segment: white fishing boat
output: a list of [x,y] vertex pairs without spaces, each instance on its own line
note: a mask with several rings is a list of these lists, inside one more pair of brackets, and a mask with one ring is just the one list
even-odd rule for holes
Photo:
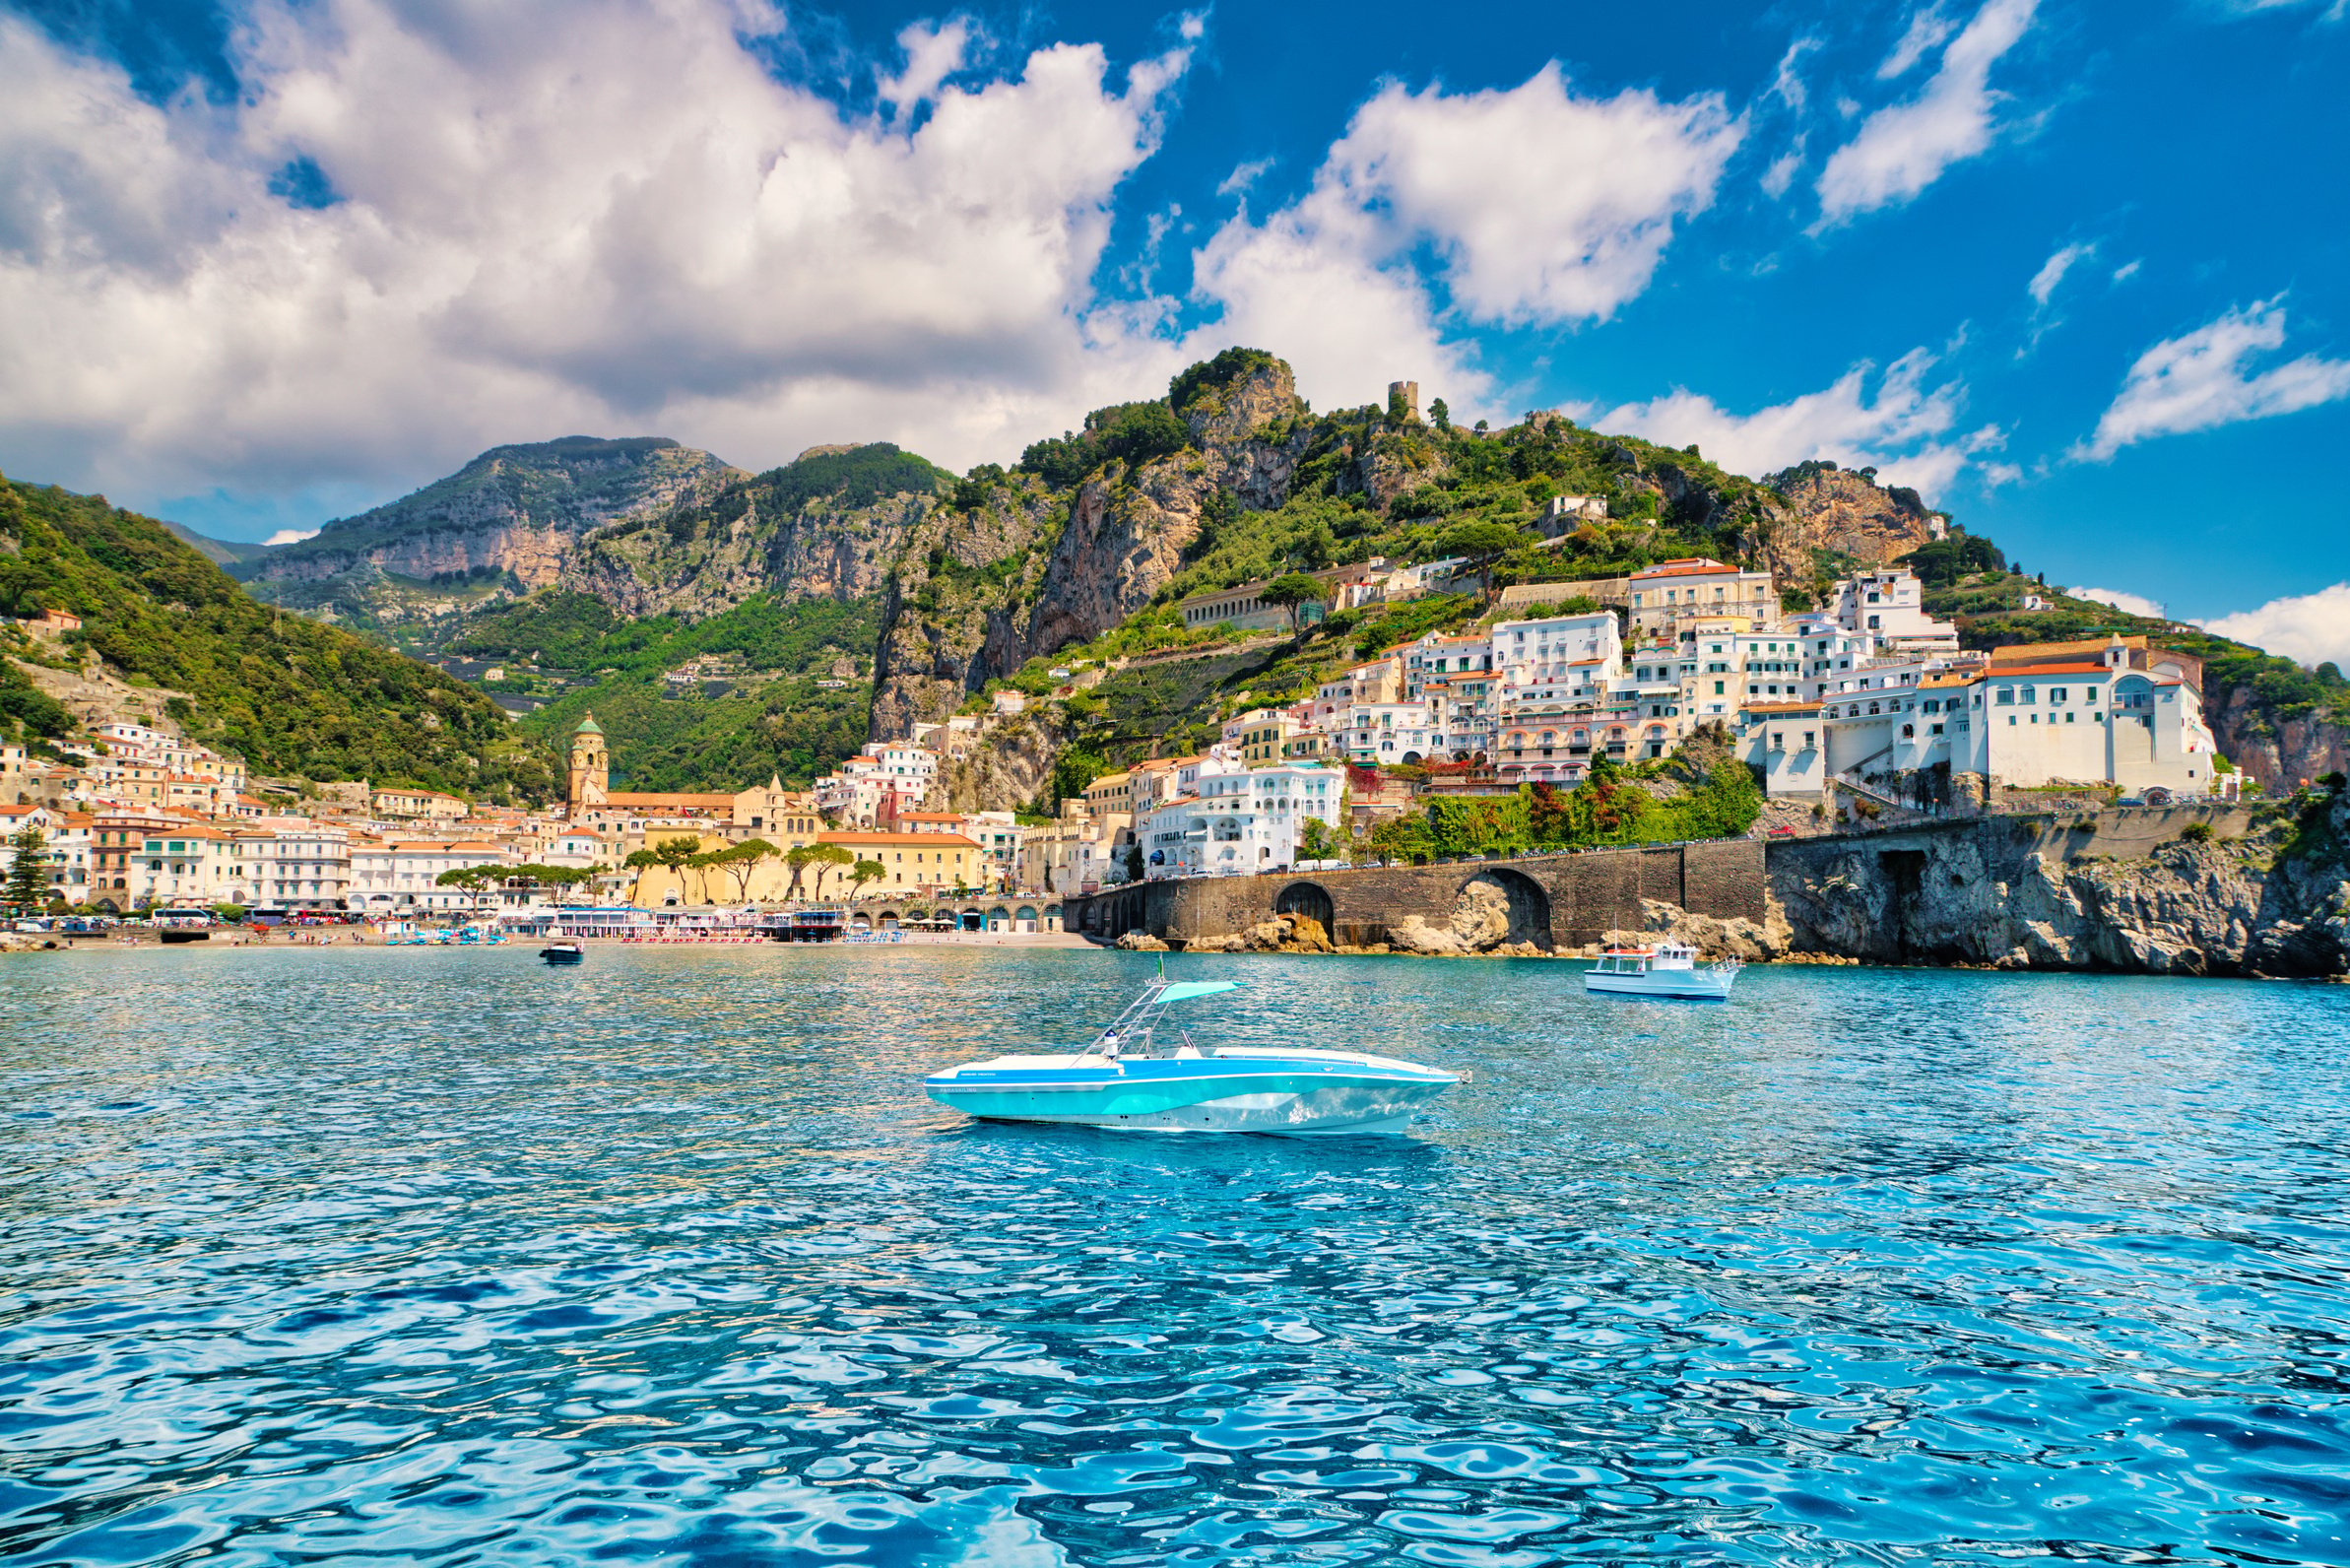
[[1727,1001],[1743,963],[1731,957],[1700,967],[1694,947],[1667,940],[1648,948],[1607,948],[1584,977],[1585,990],[1599,994],[1672,1000]]
[[1463,1078],[1461,1074],[1368,1054],[1309,1048],[1221,1045],[1196,1041],[1188,1031],[1165,1021],[1166,1007],[1238,989],[1232,981],[1170,983],[1161,972],[1138,999],[1083,1048],[1075,1051],[1010,1055],[951,1068],[925,1079],[930,1098],[976,1118],[1076,1124],[1152,1132],[1244,1132],[1293,1134],[1376,1134],[1403,1132],[1416,1110]]

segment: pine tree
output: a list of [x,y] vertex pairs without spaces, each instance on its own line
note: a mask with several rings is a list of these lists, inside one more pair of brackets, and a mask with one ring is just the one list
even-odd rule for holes
[[27,910],[38,909],[48,901],[45,837],[38,827],[29,825],[10,838],[9,844],[14,856],[6,882],[3,901],[12,908]]

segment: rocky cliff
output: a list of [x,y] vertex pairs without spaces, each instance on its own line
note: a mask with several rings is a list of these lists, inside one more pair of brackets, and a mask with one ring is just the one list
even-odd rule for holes
[[1929,509],[1914,489],[1878,486],[1872,471],[1844,469],[1832,463],[1814,460],[1769,476],[1764,482],[1785,498],[1791,524],[1774,532],[1760,553],[1769,568],[1795,582],[1807,581],[1814,554],[1846,555],[1867,566],[1887,564],[1938,536],[1947,526],[1945,515]]
[[2108,814],[2065,820],[1996,817],[1874,835],[1772,845],[1768,862],[1772,894],[1792,950],[1883,962],[2205,975],[2350,976],[2350,796],[2338,791],[2309,796],[2251,819],[2181,809],[2152,817]]
[[1014,473],[988,484],[965,483],[956,506],[942,510],[912,536],[885,603],[872,721],[876,738],[901,737],[915,721],[941,719],[989,679],[1015,672],[1027,659],[1101,634],[1139,611],[1173,580],[1213,497],[1247,510],[1269,510],[1286,499],[1309,434],[1286,426],[1301,411],[1288,365],[1266,357],[1195,396],[1179,414],[1189,438],[1180,449],[1133,462],[1114,457],[1070,490],[1057,492],[1035,475]]
[[674,613],[690,620],[716,615],[762,591],[784,601],[809,598],[859,599],[878,592],[950,476],[885,442],[869,446],[813,449],[792,464],[752,478],[739,476],[709,497],[611,524],[581,538],[557,569],[559,586],[593,595],[627,617]]
[[315,537],[233,563],[234,574],[249,582],[312,585],[310,593],[288,596],[288,604],[326,602],[319,589],[350,578],[388,574],[419,580],[485,574],[502,574],[522,593],[559,583],[570,549],[592,530],[663,514],[681,505],[701,502],[748,477],[709,454],[658,437],[620,439],[568,437],[549,442],[492,448],[442,480],[367,513],[327,523]]

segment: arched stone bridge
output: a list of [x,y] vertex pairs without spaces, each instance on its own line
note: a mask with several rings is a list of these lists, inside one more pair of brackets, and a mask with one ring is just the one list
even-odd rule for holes
[[1607,931],[1641,927],[1644,899],[1673,903],[1693,914],[1763,921],[1766,914],[1764,847],[1758,840],[1736,839],[1486,860],[1462,860],[1421,867],[1356,868],[1251,877],[1183,879],[1138,884],[1067,899],[1067,929],[1106,944],[1137,929],[1160,938],[1190,939],[1232,934],[1279,914],[1311,914],[1343,946],[1367,946],[1386,941],[1389,928],[1412,914],[1442,925],[1472,882],[1493,885],[1509,905],[1511,937],[1548,947],[1573,947],[1597,941]]

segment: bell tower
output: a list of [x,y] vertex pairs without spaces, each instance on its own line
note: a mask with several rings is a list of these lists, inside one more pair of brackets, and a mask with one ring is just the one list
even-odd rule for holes
[[585,810],[605,804],[609,785],[609,754],[604,733],[590,712],[585,715],[572,740],[569,758],[567,797],[571,816],[576,819]]

